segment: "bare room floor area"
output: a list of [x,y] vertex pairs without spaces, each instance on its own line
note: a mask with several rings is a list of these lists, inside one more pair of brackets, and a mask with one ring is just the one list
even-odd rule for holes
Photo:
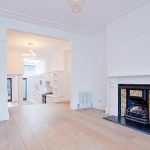
[[126,150],[130,149],[137,150],[149,150],[150,144],[150,136],[136,131],[107,121],[103,119],[104,113],[98,110],[94,109],[78,110],[74,111],[69,109],[69,105],[66,103],[54,103],[50,104],[24,105],[9,108],[10,116],[10,121],[4,121],[0,123],[0,150]]

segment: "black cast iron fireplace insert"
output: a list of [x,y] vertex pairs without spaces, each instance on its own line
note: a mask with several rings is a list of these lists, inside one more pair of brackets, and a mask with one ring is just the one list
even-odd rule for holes
[[118,116],[107,116],[103,118],[114,123],[120,124],[127,127],[132,128],[139,131],[143,132],[150,135],[150,85],[148,84],[119,84],[118,87]]
[[149,125],[150,121],[149,120],[149,114],[150,92],[150,85],[125,85],[120,84],[119,86],[118,84],[118,117],[125,117],[125,119],[135,122],[141,123],[141,124],[145,125]]
[[[149,101],[148,98],[148,94],[149,90],[145,89],[140,89],[126,88],[126,102],[125,115],[124,115],[126,119],[130,119],[129,120],[138,122],[144,124],[149,124],[149,118],[148,101]],[[138,85],[137,88],[140,88]]]

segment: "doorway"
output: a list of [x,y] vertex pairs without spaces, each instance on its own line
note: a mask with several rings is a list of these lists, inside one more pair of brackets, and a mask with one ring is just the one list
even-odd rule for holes
[[8,102],[12,102],[12,78],[7,78],[7,92]]
[[[13,84],[12,89],[13,94],[12,101],[14,101],[14,89],[18,89],[18,100],[30,101],[34,103],[34,104],[38,103],[42,103],[42,98],[41,93],[53,93],[47,99],[51,104],[52,98],[54,102],[65,101],[71,101],[71,46],[71,42],[65,39],[60,39],[52,37],[42,36],[26,32],[22,32],[14,30],[8,29],[8,49],[7,58],[8,62],[7,64],[8,70],[8,74],[13,75],[18,75],[18,85],[14,86],[14,81],[12,77]],[[22,40],[21,41],[25,44],[23,45],[19,45],[18,41]],[[49,83],[50,89],[47,88],[46,83]],[[57,78],[52,74],[58,74]]]

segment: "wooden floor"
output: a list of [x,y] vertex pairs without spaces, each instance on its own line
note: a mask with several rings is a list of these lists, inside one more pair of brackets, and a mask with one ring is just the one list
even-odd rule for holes
[[49,104],[25,105],[17,107],[13,107],[9,108],[10,114],[10,121],[5,121],[0,123],[0,150],[150,150],[150,136],[136,131],[107,121],[102,119],[104,113],[100,111],[95,109],[83,110],[74,111],[70,110],[68,104]]

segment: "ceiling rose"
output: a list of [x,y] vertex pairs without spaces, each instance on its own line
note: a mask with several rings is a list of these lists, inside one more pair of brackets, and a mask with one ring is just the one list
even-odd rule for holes
[[81,11],[85,3],[85,0],[68,0],[68,2],[71,8],[72,12],[77,13]]

